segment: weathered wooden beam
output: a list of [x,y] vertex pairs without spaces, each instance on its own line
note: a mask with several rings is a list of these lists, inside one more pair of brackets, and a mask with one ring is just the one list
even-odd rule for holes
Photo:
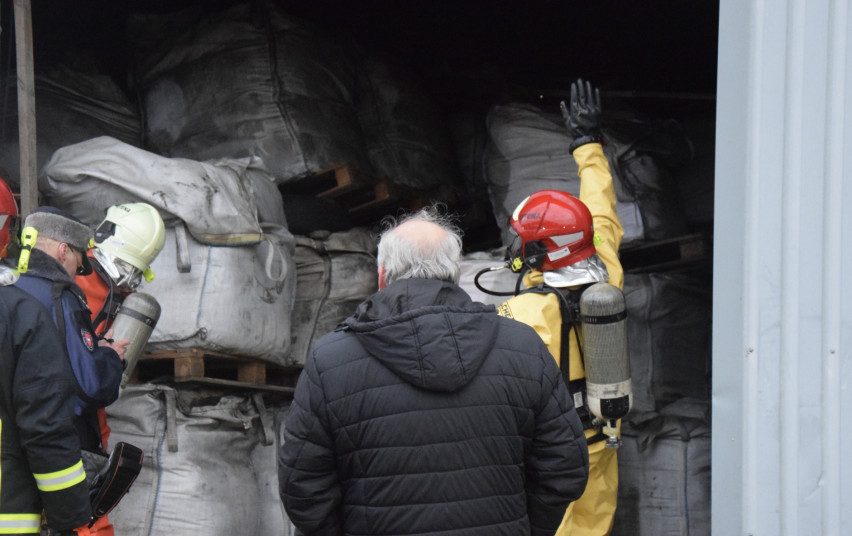
[[36,120],[34,80],[34,66],[31,0],[14,0],[14,12],[15,22],[18,118],[19,130],[21,212],[22,218],[31,213],[38,204],[37,171]]

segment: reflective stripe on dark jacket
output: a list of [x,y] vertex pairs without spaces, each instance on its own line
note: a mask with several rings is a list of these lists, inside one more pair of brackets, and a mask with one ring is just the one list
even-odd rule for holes
[[396,282],[363,303],[343,327],[317,341],[306,363],[289,414],[279,460],[280,493],[291,520],[304,534],[487,536],[553,535],[569,502],[580,496],[587,481],[588,459],[582,428],[555,362],[531,327],[497,315],[492,306],[475,303],[457,285],[433,280],[412,279]]
[[[77,417],[75,421],[79,434],[82,448],[91,451],[101,451],[101,443],[96,411],[100,407],[104,407],[117,400],[123,369],[123,365],[116,352],[109,347],[99,347],[91,323],[90,313],[80,290],[64,270],[59,262],[40,250],[32,250],[28,271],[20,277],[16,285],[34,296],[49,310],[60,327],[64,324],[66,351],[78,386],[75,410]],[[60,291],[58,298],[62,311],[57,311],[56,290]]]
[[56,329],[46,310],[32,296],[12,286],[0,286],[0,331],[2,338],[0,353],[0,534],[38,534],[43,509],[52,528],[66,531],[84,524],[90,517],[88,490],[81,460],[79,441],[73,423],[73,406],[74,378]]

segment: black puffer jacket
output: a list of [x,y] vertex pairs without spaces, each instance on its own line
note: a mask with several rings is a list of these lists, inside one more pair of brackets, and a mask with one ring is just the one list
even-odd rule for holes
[[292,522],[307,535],[526,535],[553,536],[569,502],[581,496],[587,480],[588,458],[582,428],[553,358],[530,327],[497,315],[493,307],[472,302],[459,287],[441,281],[414,279],[397,281],[362,304],[343,326],[316,342],[298,384],[286,427],[279,459],[280,494]]

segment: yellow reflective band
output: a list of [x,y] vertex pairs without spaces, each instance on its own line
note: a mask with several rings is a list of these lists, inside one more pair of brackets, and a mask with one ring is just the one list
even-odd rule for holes
[[33,474],[39,490],[45,492],[53,492],[63,490],[73,486],[85,480],[86,475],[83,466],[82,459],[71,467],[55,472],[43,474]]
[[0,514],[0,534],[40,534],[41,514]]
[[143,273],[144,278],[146,282],[150,282],[154,280],[155,276],[154,272],[153,271],[150,267],[150,266],[144,270]]

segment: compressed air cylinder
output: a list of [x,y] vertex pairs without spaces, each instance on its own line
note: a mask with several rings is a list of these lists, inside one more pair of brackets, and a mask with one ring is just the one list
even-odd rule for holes
[[626,308],[624,296],[620,289],[607,283],[596,283],[585,290],[580,299],[580,308],[583,338],[583,354],[586,373],[586,384],[589,409],[595,416],[608,421],[622,418],[628,414],[632,404],[632,390],[626,329]]
[[161,308],[155,298],[148,294],[140,292],[135,292],[126,297],[118,311],[112,325],[114,341],[125,339],[130,341],[125,352],[125,359],[126,365],[122,381],[122,387],[126,384],[160,316]]

